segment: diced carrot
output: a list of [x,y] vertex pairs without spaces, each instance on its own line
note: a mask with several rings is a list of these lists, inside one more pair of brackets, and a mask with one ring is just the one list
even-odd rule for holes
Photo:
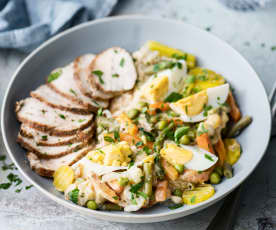
[[196,137],[196,141],[198,146],[201,148],[206,150],[211,153],[214,153],[214,150],[212,144],[208,135],[208,133],[205,133],[201,134],[202,135]]
[[218,141],[215,145],[215,149],[217,154],[219,158],[219,165],[222,166],[223,166],[224,163],[226,159],[226,150],[223,142],[221,138],[221,136]]
[[158,202],[162,202],[166,200],[167,199],[168,189],[168,181],[166,180],[159,182],[157,185],[155,193],[155,200]]
[[127,115],[127,114],[123,112],[124,113],[121,113],[117,118],[116,116],[116,120],[120,123],[125,124],[126,128],[128,133],[132,135],[137,135],[138,131],[138,128]]
[[[132,135],[128,133],[122,133],[122,132],[118,135],[120,135],[120,141],[126,141],[130,145],[134,145],[138,142],[142,141],[140,137],[137,135]],[[146,145],[138,146],[138,148],[143,148],[145,146],[150,147],[148,148],[153,149],[153,142],[147,142],[147,144]]]
[[150,115],[154,115],[156,114],[156,110],[159,109],[163,112],[170,110],[168,109],[170,108],[168,103],[160,102],[156,102],[158,103],[150,104],[149,107],[149,113]]
[[233,120],[234,121],[236,122],[240,120],[241,116],[241,113],[238,106],[237,105],[234,97],[231,91],[230,91],[227,99],[227,103],[229,104],[231,110],[230,111],[230,115]]
[[165,173],[166,176],[171,180],[175,181],[178,177],[178,173],[176,169],[163,158],[161,160],[161,164],[164,169]]
[[118,180],[113,180],[106,183],[118,194],[122,192],[124,188],[119,184]]

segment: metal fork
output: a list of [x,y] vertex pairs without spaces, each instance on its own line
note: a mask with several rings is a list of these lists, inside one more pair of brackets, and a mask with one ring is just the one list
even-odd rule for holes
[[[231,194],[226,197],[221,207],[218,212],[209,225],[206,230],[233,230],[233,229],[235,222],[235,217],[237,216],[237,212],[240,202],[240,197],[242,190],[242,185],[239,186],[239,187],[234,190]],[[275,137],[276,135],[276,122],[274,118],[275,118],[276,110],[276,105],[275,101],[276,97],[276,82],[275,82],[270,93],[268,98],[270,103],[271,108],[272,122],[272,128],[271,137]]]

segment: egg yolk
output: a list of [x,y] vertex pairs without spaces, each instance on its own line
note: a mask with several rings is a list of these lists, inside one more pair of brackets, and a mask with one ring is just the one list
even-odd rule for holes
[[144,90],[142,97],[151,101],[151,103],[162,101],[167,94],[168,93],[169,85],[169,81],[168,76],[161,76],[152,80]]
[[173,143],[169,143],[162,149],[161,149],[160,153],[163,158],[171,164],[174,165],[179,164],[183,164],[183,165],[193,159],[193,153],[190,151],[182,148]]
[[183,111],[187,116],[193,116],[197,115],[203,111],[205,105],[207,104],[208,100],[208,96],[206,91],[205,90],[198,93],[182,99],[174,103],[172,103],[175,108],[178,108],[179,111]]
[[107,166],[127,166],[131,159],[129,157],[132,153],[132,152],[127,142],[120,142],[120,143],[107,145],[99,149],[97,149],[92,151],[87,155],[88,159],[96,163]]

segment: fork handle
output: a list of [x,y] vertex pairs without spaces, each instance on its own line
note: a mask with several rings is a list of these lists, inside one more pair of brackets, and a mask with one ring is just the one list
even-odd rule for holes
[[234,190],[231,194],[226,197],[216,216],[213,219],[206,230],[232,230],[234,225],[234,220],[237,213],[237,209],[239,205],[241,191],[242,189],[242,185],[239,186],[239,187]]

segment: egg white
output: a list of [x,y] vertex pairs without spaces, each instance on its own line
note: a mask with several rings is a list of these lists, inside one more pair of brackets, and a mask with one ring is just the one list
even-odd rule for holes
[[184,164],[185,168],[198,171],[204,171],[215,165],[218,160],[218,157],[215,155],[203,149],[196,146],[180,145],[180,147],[187,150],[192,152],[193,154],[193,158],[188,162]]
[[[223,85],[211,88],[209,88],[206,90],[208,98],[207,106],[212,106],[213,110],[215,108],[217,108],[226,101],[229,93],[229,88],[230,88],[229,84],[223,84]],[[170,105],[170,106],[172,110],[179,114],[180,114],[180,118],[185,122],[193,123],[205,120],[206,118],[206,116],[204,116],[204,111],[194,116],[190,116],[186,115],[185,111],[183,111],[177,107],[176,108],[172,102]]]

